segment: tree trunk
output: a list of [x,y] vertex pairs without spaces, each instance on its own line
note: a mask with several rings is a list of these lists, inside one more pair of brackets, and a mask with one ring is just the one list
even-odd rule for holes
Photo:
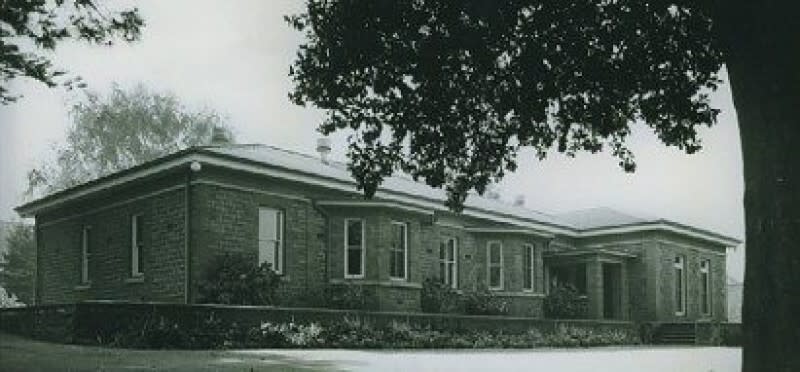
[[798,36],[796,15],[791,6],[769,2],[735,0],[723,3],[720,13],[725,16],[720,23],[726,48],[726,59],[740,130],[744,166],[745,190],[746,253],[743,316],[743,371],[800,371],[800,57],[800,40]]

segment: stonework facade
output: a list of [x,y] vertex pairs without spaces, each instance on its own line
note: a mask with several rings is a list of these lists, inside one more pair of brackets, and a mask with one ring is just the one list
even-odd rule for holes
[[[451,275],[455,290],[467,291],[493,287],[494,294],[507,300],[511,315],[543,318],[543,301],[553,287],[570,282],[587,298],[589,318],[653,321],[726,320],[725,249],[739,244],[735,239],[664,220],[624,220],[618,212],[610,217],[613,223],[589,225],[585,214],[578,223],[503,204],[495,200],[479,199],[458,215],[443,208],[437,196],[409,189],[418,186],[402,179],[387,180],[387,188],[370,201],[361,198],[344,171],[301,155],[265,147],[241,148],[196,147],[18,207],[20,214],[36,217],[38,245],[37,255],[36,300],[38,304],[65,303],[94,299],[194,303],[198,296],[198,286],[216,255],[241,254],[258,261],[264,247],[259,210],[266,208],[281,216],[278,236],[282,273],[281,298],[289,305],[302,305],[332,284],[353,283],[372,290],[382,311],[420,312],[420,294],[424,280]],[[131,271],[133,244],[139,247],[142,276]],[[130,221],[137,216],[139,236],[134,239]],[[359,263],[363,256],[363,268],[347,267],[348,260]],[[357,240],[346,237],[356,231],[362,234]]]

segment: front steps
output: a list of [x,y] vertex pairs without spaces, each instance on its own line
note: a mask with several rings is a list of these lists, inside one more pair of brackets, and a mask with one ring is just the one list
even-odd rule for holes
[[697,338],[696,331],[694,323],[663,323],[658,326],[654,336],[654,341],[656,344],[675,345],[695,345]]

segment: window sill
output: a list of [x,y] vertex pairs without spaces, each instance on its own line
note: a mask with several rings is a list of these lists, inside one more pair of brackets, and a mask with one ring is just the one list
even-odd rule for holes
[[136,283],[144,283],[145,279],[144,275],[140,275],[136,276],[130,277],[124,280],[124,282],[129,284]]
[[78,291],[82,291],[87,290],[91,288],[91,283],[88,283],[84,284],[75,285],[74,290]]
[[385,287],[391,287],[410,288],[421,289],[422,285],[418,283],[414,283],[403,280],[386,280],[382,281],[372,280],[366,280],[362,278],[346,278],[344,279],[330,279],[329,283],[336,284],[350,284],[367,285]]

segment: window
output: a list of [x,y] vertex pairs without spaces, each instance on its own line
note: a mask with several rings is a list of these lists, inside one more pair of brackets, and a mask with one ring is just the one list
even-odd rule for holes
[[396,279],[407,279],[406,273],[407,264],[408,236],[407,237],[408,224],[401,222],[391,222],[391,228],[392,236],[390,250],[390,277]]
[[345,278],[363,278],[365,270],[365,240],[364,221],[360,219],[345,219]]
[[283,273],[283,262],[284,258],[283,239],[283,215],[282,211],[271,208],[259,208],[259,230],[258,234],[259,244],[258,259],[259,264],[266,262],[270,263],[273,270],[279,274]]
[[492,241],[487,244],[488,278],[488,285],[489,289],[498,290],[503,288],[503,268],[502,245],[500,241]]
[[711,298],[710,275],[710,260],[702,260],[700,263],[701,304],[701,313],[705,315],[710,315],[711,311]]
[[675,280],[674,284],[675,306],[676,315],[685,315],[686,305],[686,285],[684,265],[685,261],[684,256],[677,256],[674,260],[674,274]]
[[528,291],[534,291],[535,257],[535,249],[534,245],[528,244],[523,245],[523,290]]
[[443,284],[447,284],[454,289],[458,287],[457,270],[457,242],[455,238],[451,237],[441,242],[439,248],[439,277]]
[[143,275],[143,254],[142,229],[143,227],[141,215],[133,215],[131,218],[131,254],[130,258],[131,266],[131,276],[135,277]]
[[89,276],[89,269],[90,247],[90,226],[85,226],[82,231],[81,242],[81,275],[80,279],[81,284],[87,285],[90,283]]

